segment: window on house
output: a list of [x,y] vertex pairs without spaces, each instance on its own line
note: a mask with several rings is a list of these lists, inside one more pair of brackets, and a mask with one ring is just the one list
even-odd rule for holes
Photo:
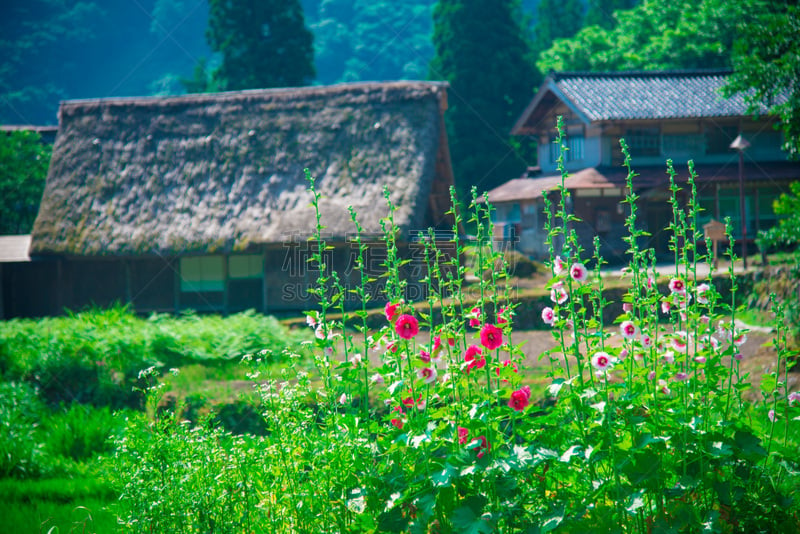
[[[579,161],[584,159],[584,136],[580,134],[566,136],[565,143],[568,150],[565,155],[565,162]],[[556,141],[556,137],[555,136],[550,139],[550,161],[554,163],[556,162],[560,154],[560,147]]]
[[665,156],[669,157],[674,154],[687,155],[691,157],[695,157],[704,153],[704,139],[702,134],[671,134],[662,136],[662,147]]
[[180,286],[182,292],[222,292],[224,289],[224,256],[198,256],[196,257],[185,257],[180,259],[180,273],[181,281]]
[[638,128],[626,130],[624,138],[629,148],[632,157],[641,156],[660,156],[660,130],[655,126],[654,128]]
[[229,277],[232,279],[244,279],[261,278],[263,275],[263,256],[259,255],[238,255],[229,257]]

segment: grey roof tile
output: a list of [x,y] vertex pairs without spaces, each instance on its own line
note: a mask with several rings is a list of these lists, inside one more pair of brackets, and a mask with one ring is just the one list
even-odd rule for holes
[[582,72],[565,72],[552,74],[553,80],[559,90],[577,106],[591,121],[661,119],[742,116],[747,114],[747,105],[741,93],[726,99],[720,94],[730,70],[686,70],[682,71],[629,71],[596,73]]

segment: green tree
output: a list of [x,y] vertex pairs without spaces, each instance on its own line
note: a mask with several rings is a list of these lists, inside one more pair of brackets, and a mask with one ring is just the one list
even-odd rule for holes
[[616,24],[613,12],[630,9],[635,6],[636,0],[589,0],[584,25],[589,26],[595,25],[607,29],[613,28]]
[[207,39],[211,48],[222,55],[222,63],[212,76],[221,89],[232,90],[258,88],[299,86],[309,84],[315,76],[313,61],[313,34],[306,28],[302,6],[298,0],[210,0],[209,27],[207,33]]
[[488,190],[520,174],[533,160],[531,147],[521,147],[510,140],[510,130],[540,81],[533,67],[530,46],[519,23],[521,15],[518,1],[512,0],[441,0],[434,10],[434,42],[435,55],[430,66],[430,78],[450,81],[447,122],[453,166],[457,185],[464,191],[474,184],[481,190]]
[[543,51],[548,49],[556,39],[571,37],[583,27],[584,17],[584,4],[579,0],[541,0],[538,6],[538,19],[533,28],[534,39],[533,44],[537,55]]
[[64,0],[4,0],[0,9],[0,96],[0,122],[15,124],[55,124],[58,101],[70,95],[70,81],[76,77],[78,71],[72,52],[74,45],[88,43],[94,35],[88,21],[99,13],[97,7],[93,1],[71,2]]
[[800,6],[777,2],[758,2],[750,17],[741,19],[739,36],[734,47],[733,61],[734,71],[726,88],[726,95],[742,92],[749,103],[751,113],[761,113],[767,111],[779,117],[785,140],[784,147],[790,158],[797,159],[800,155]]
[[46,179],[52,147],[42,143],[39,134],[31,131],[13,131],[4,133],[0,131],[0,234],[25,234],[30,232],[38,210]]
[[751,8],[754,0],[735,2],[724,0],[677,0],[671,3],[659,0],[646,0],[632,9],[615,12],[619,23],[609,30],[596,25],[584,27],[573,38],[556,40],[551,48],[542,53],[537,63],[541,71],[588,70],[603,70],[703,68],[730,67],[733,44],[737,34],[737,25]]

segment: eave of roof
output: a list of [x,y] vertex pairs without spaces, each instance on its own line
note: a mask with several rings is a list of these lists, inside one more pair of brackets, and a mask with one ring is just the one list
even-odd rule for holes
[[31,259],[28,253],[31,241],[31,235],[4,235],[0,237],[0,263],[30,262]]

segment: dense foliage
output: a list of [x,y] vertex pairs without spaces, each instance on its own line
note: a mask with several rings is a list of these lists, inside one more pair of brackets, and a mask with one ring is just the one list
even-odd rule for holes
[[542,71],[585,70],[598,71],[609,70],[699,68],[731,67],[733,44],[736,38],[738,25],[752,7],[752,0],[745,2],[734,2],[715,0],[662,2],[657,0],[646,0],[630,10],[616,11],[617,24],[609,29],[595,25],[583,27],[573,38],[556,40],[551,48],[541,54],[537,64]]
[[206,35],[211,48],[221,55],[221,63],[211,76],[216,86],[224,90],[234,90],[308,85],[315,77],[313,58],[313,35],[306,27],[302,7],[299,0],[264,0],[257,2],[246,0],[210,0],[209,27]]
[[140,405],[142,397],[132,388],[139,383],[139,372],[146,368],[155,367],[162,370],[203,361],[210,365],[220,365],[265,347],[282,348],[298,342],[304,336],[285,332],[274,318],[247,312],[228,317],[187,315],[179,317],[158,314],[142,320],[125,308],[112,308],[107,310],[93,310],[64,317],[56,317],[37,320],[13,320],[0,323],[0,374],[3,379],[28,382],[37,387],[42,398],[51,405],[76,402],[115,407]]
[[[627,195],[630,263],[623,312],[612,325],[603,323],[603,262],[596,244],[594,253],[582,251],[565,215],[567,191],[562,180],[556,216],[547,219],[548,243],[562,235],[566,246],[549,254],[551,305],[541,312],[558,346],[544,355],[551,379],[546,400],[533,398],[514,338],[514,300],[504,267],[492,270],[488,281],[479,275],[504,257],[489,241],[478,248],[477,277],[481,297],[477,305],[465,305],[461,254],[442,256],[434,240],[424,240],[428,298],[419,307],[404,299],[406,281],[398,277],[392,203],[384,223],[388,253],[385,322],[377,329],[368,328],[365,308],[347,315],[358,327],[349,330],[329,313],[339,310],[345,293],[336,274],[322,270],[313,291],[320,303],[306,320],[316,333],[313,346],[317,372],[313,377],[294,364],[273,375],[262,364],[285,354],[264,350],[251,373],[262,399],[266,437],[236,436],[202,425],[194,425],[169,412],[131,420],[114,461],[122,496],[118,512],[126,529],[183,532],[297,531],[466,532],[792,532],[800,528],[800,508],[793,492],[798,482],[797,443],[799,395],[788,390],[788,351],[781,320],[777,323],[774,370],[760,379],[761,402],[750,404],[741,394],[753,386],[741,372],[739,351],[747,334],[735,325],[738,287],[731,267],[732,301],[725,302],[697,267],[710,259],[698,246],[697,205],[693,166],[686,192],[675,185],[676,172],[668,162],[673,194],[675,272],[666,277],[668,289],[660,290],[653,251],[641,249],[636,194]],[[492,233],[490,210],[473,192],[469,212],[480,242]],[[324,261],[318,198],[315,192],[319,248],[312,261]],[[155,407],[166,385],[154,381],[148,399]],[[355,242],[359,244],[358,215],[353,214]],[[464,245],[454,231],[454,249],[462,253]],[[442,307],[442,317],[433,318],[434,304]],[[184,480],[180,488],[163,480]],[[627,158],[629,186],[634,173]],[[356,271],[362,273],[364,248]],[[685,192],[688,207],[677,200]]]
[[531,99],[539,80],[533,68],[530,45],[520,22],[519,1],[459,0],[451,2],[439,2],[434,12],[434,42],[435,54],[430,67],[430,78],[449,82],[447,123],[453,169],[460,186],[466,192],[470,186],[477,186],[482,190],[489,190],[512,177],[519,176],[526,166],[534,162],[532,147],[512,140],[509,132],[521,112]]
[[0,123],[23,124],[55,124],[59,100],[80,98],[158,94],[173,94],[181,91],[180,78],[188,76],[199,59],[210,54],[203,35],[208,19],[208,4],[203,0],[138,0],[134,2],[105,2],[98,0],[67,1],[63,0],[13,0],[0,3],[0,55],[3,59],[0,71]]
[[0,133],[0,234],[26,234],[30,232],[37,214],[39,204],[44,188],[49,165],[52,147],[42,143],[39,134],[31,131],[14,131]]

